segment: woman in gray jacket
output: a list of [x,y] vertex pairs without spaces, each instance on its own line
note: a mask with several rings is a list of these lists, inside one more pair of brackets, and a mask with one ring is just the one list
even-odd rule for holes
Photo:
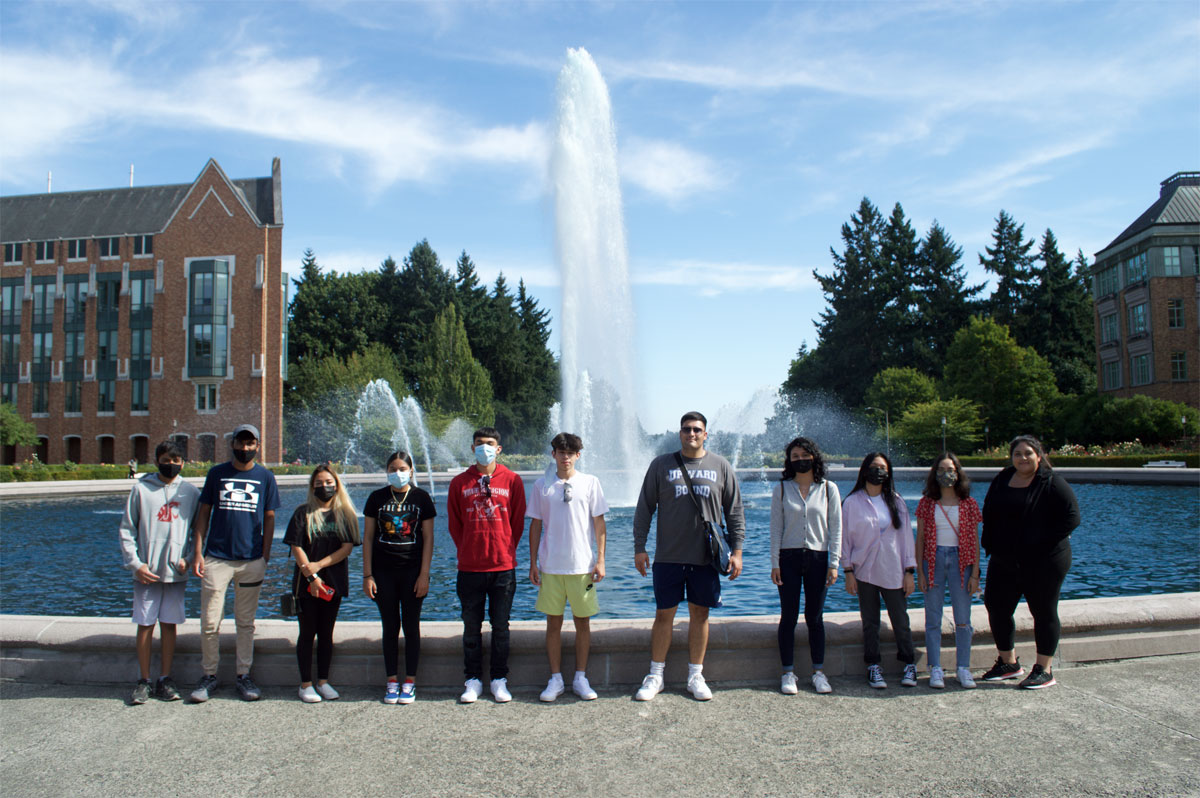
[[826,590],[837,581],[841,542],[841,499],[837,485],[827,479],[824,459],[816,443],[799,436],[785,447],[784,468],[780,483],[773,489],[770,519],[771,579],[779,588],[781,607],[778,642],[782,665],[781,692],[791,696],[798,692],[794,666],[795,628],[798,620],[800,599],[804,595],[804,612],[813,669],[812,684],[817,693],[831,693],[831,686],[823,671],[825,640],[823,613]]

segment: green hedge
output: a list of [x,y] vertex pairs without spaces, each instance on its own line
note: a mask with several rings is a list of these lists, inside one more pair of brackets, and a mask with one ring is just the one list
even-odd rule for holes
[[[1097,455],[1051,455],[1051,461],[1057,467],[1117,468],[1139,468],[1152,461],[1184,461],[1189,468],[1200,468],[1200,453],[1169,453],[1165,454],[1120,455],[1105,456]],[[988,467],[1002,467],[1010,464],[1010,460],[1006,458],[963,456],[959,458],[964,466]]]
[[[125,479],[128,473],[128,465],[88,464],[43,465],[20,464],[12,466],[0,466],[0,482],[26,482],[117,479]],[[280,465],[270,467],[271,471],[277,475],[301,474],[309,475],[314,465]],[[181,472],[184,477],[205,477],[212,463],[187,463]],[[340,473],[362,473],[363,469],[358,465],[338,469]],[[138,469],[140,474],[149,473],[157,469],[145,464]]]

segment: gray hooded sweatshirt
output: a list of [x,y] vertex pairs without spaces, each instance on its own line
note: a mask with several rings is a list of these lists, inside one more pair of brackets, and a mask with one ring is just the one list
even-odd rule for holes
[[180,572],[174,566],[179,560],[188,558],[192,552],[192,522],[198,506],[200,494],[199,489],[178,476],[169,484],[164,482],[158,473],[150,473],[136,482],[129,495],[119,530],[119,535],[124,567],[134,573],[145,563],[164,582],[183,582],[188,578],[187,572]]

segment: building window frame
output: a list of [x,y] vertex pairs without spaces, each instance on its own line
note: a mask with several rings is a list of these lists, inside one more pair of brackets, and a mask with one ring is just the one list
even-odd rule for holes
[[1167,300],[1167,307],[1168,329],[1185,329],[1185,315],[1183,298],[1171,298]]
[[1163,275],[1169,277],[1178,276],[1182,276],[1182,271],[1181,248],[1177,246],[1169,246],[1162,249],[1163,259]]
[[1133,256],[1127,260],[1125,264],[1126,274],[1126,286],[1130,286],[1138,283],[1145,282],[1147,278],[1147,266],[1148,262],[1147,253],[1144,251]]
[[130,381],[131,389],[131,413],[141,413],[148,412],[149,408],[149,379],[145,378],[135,379]]
[[52,240],[35,242],[35,263],[42,264],[55,262],[55,250],[54,246],[56,242]]
[[1108,343],[1114,341],[1119,340],[1120,334],[1118,314],[1113,313],[1101,316],[1101,343]]
[[219,383],[201,383],[196,384],[195,399],[195,409],[198,413],[207,414],[215,413],[219,412],[220,406],[220,387]]
[[48,417],[49,413],[49,383],[45,382],[33,382],[31,388],[32,399],[31,410],[32,416],[36,418]]
[[1152,365],[1150,354],[1139,354],[1130,357],[1130,385],[1133,387],[1148,385],[1153,382]]
[[153,235],[137,235],[133,237],[133,256],[136,258],[147,258],[153,256]]
[[115,410],[115,391],[116,383],[115,379],[102,379],[97,381],[97,415],[113,415]]
[[1180,351],[1170,353],[1170,377],[1173,382],[1182,382],[1187,380],[1187,356],[1186,352]]
[[67,241],[67,260],[70,262],[83,261],[87,260],[88,239],[83,238],[71,239]]
[[1128,307],[1128,332],[1130,336],[1143,334],[1147,332],[1147,319],[1146,304],[1145,302],[1134,305]]
[[120,258],[120,236],[112,236],[110,237],[101,237],[96,239],[98,246],[99,256],[101,260],[115,260]]
[[24,261],[24,242],[11,242],[4,244],[4,265],[21,265]]

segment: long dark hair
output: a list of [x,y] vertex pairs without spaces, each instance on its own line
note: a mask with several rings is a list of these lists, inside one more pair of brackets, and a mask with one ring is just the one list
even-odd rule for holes
[[812,456],[813,460],[812,472],[815,484],[823,481],[826,475],[826,465],[822,454],[817,444],[810,439],[803,437],[797,437],[785,446],[783,471],[780,482],[785,482],[793,479],[797,472],[792,469],[790,455],[794,449],[800,448]]
[[1043,470],[1048,471],[1052,469],[1052,464],[1041,442],[1034,436],[1030,434],[1022,434],[1014,438],[1009,444],[1010,464],[1013,452],[1018,445],[1024,443],[1030,446],[1039,457],[1038,473],[1041,474]]
[[889,510],[893,527],[898,529],[901,525],[896,501],[893,478],[893,468],[890,460],[884,452],[871,452],[865,456],[860,467],[856,482],[850,494],[863,490],[867,482],[866,478],[872,462],[877,458],[882,458],[887,466],[887,475],[881,487],[884,500]]
[[937,470],[941,461],[951,459],[959,479],[953,487],[956,494],[960,500],[969,498],[971,481],[965,472],[958,458],[954,453],[947,451],[941,453],[934,459],[927,477],[923,491],[923,495],[937,502],[941,497],[941,486],[937,480]]

